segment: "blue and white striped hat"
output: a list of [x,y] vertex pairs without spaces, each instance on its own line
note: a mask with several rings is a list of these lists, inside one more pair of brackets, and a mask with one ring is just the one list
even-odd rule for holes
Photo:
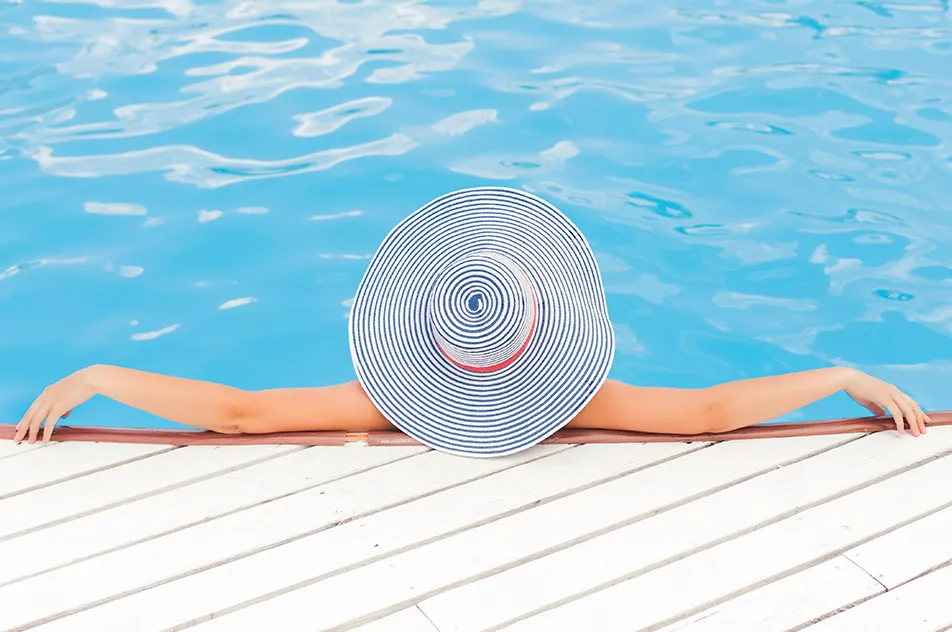
[[537,444],[568,423],[590,401],[607,377],[613,357],[615,343],[598,266],[589,245],[580,231],[561,211],[534,195],[515,189],[487,187],[456,191],[435,199],[401,221],[386,237],[367,268],[354,300],[349,329],[352,356],[360,384],[380,412],[399,429],[431,448],[458,455],[484,457],[512,454]]

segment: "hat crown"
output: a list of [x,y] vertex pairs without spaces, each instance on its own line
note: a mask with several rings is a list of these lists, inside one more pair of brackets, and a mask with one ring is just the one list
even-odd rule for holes
[[463,256],[441,270],[434,278],[428,302],[428,319],[434,340],[446,359],[460,368],[475,372],[491,372],[500,370],[513,363],[526,349],[535,327],[538,308],[530,279],[524,268],[512,258],[500,252],[489,250],[480,250]]

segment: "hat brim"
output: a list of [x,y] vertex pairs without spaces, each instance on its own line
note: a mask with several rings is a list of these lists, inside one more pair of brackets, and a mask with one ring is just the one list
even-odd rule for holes
[[[475,457],[500,456],[515,453],[539,443],[571,421],[597,393],[611,369],[615,343],[598,266],[590,246],[578,228],[565,215],[544,200],[523,191],[498,187],[459,190],[439,197],[408,216],[389,232],[373,257],[355,295],[348,329],[352,356],[360,384],[381,414],[399,429],[429,447],[453,454]],[[521,264],[534,285],[539,322],[524,352],[515,362],[497,371],[480,374],[449,363],[436,343],[427,318],[428,295],[434,276],[458,258],[485,249],[501,252]]]

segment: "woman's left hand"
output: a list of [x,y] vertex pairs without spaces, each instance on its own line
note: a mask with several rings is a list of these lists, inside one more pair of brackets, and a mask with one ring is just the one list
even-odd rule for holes
[[897,431],[902,435],[904,431],[904,426],[908,425],[913,436],[918,437],[927,432],[927,424],[931,422],[930,416],[924,413],[918,403],[909,396],[901,391],[897,387],[859,371],[852,370],[845,391],[852,399],[878,416],[890,416],[895,420]]
[[88,368],[74,373],[46,388],[40,396],[35,400],[17,426],[14,437],[14,441],[22,441],[28,434],[30,445],[37,441],[41,425],[45,422],[43,441],[48,442],[59,419],[64,418],[76,407],[84,403],[96,394],[88,379]]

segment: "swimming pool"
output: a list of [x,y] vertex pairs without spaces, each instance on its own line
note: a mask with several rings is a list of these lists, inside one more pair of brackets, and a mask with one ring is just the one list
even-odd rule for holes
[[[14,423],[43,386],[90,363],[110,363],[253,388],[316,385],[353,379],[346,334],[349,301],[377,243],[404,214],[449,189],[487,184],[523,187],[557,204],[584,230],[599,258],[619,344],[611,377],[642,384],[693,387],[730,379],[844,363],[893,381],[931,409],[952,408],[952,89],[952,20],[947,0],[910,2],[776,1],[581,2],[551,1],[380,2],[129,0],[0,2],[0,423]],[[95,399],[69,419],[75,425],[171,427],[163,420]],[[862,415],[844,395],[814,405],[784,420]]]

